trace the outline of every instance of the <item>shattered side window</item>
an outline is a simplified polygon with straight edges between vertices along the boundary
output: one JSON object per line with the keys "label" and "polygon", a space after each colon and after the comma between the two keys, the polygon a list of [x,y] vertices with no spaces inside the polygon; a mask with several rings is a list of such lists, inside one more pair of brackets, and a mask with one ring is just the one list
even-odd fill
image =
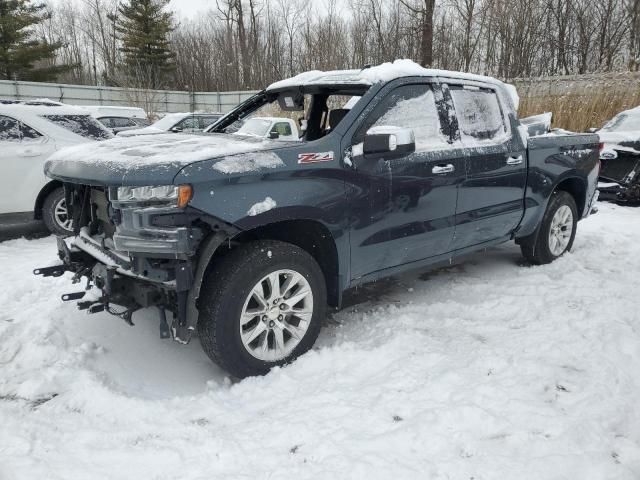
{"label": "shattered side window", "polygon": [[371,127],[384,126],[400,127],[413,130],[417,151],[423,150],[445,148],[450,146],[442,130],[433,92],[430,86],[425,84],[401,86],[392,91],[374,110],[370,117],[356,135],[359,140]]}
{"label": "shattered side window", "polygon": [[472,143],[495,142],[504,140],[507,135],[507,130],[496,92],[475,87],[455,87],[451,86],[450,90],[454,105],[463,142]]}
{"label": "shattered side window", "polygon": [[20,130],[18,121],[10,117],[4,116],[0,116],[0,141],[12,141],[19,142],[21,138]]}
{"label": "shattered side window", "polygon": [[103,140],[112,138],[113,136],[106,128],[95,119],[88,115],[45,115],[42,117],[61,127],[83,137],[95,140]]}

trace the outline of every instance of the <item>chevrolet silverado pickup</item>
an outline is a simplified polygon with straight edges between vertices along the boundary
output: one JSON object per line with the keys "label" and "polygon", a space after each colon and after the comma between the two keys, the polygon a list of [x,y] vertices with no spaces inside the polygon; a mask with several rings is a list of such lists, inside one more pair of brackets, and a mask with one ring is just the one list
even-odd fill
{"label": "chevrolet silverado pickup", "polygon": [[[106,311],[132,323],[132,313],[144,308],[158,309],[161,336],[187,343],[196,333],[207,355],[236,378],[264,374],[271,368],[291,361],[313,347],[328,307],[339,308],[346,289],[401,272],[435,266],[503,242],[516,241],[528,262],[546,265],[572,248],[578,221],[588,216],[595,201],[600,140],[593,134],[542,135],[530,138],[516,115],[518,99],[514,87],[488,77],[423,68],[407,60],[358,70],[309,72],[272,84],[221,118],[207,133],[199,135],[162,135],[121,138],[65,149],[55,154],[45,166],[46,174],[64,185],[66,202],[73,217],[73,236],[57,238],[59,263],[34,270],[35,275],[59,276],[69,271],[74,284],[86,278],[83,288],[61,297],[92,313]],[[255,115],[294,119],[302,127],[297,140],[285,141],[230,134]]]}

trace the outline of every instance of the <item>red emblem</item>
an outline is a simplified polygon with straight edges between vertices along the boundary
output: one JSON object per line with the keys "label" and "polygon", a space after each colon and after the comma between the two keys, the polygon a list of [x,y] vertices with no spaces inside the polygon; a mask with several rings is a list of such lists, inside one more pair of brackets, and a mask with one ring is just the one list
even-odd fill
{"label": "red emblem", "polygon": [[332,151],[331,152],[311,153],[303,153],[298,155],[298,163],[301,164],[317,163],[322,162],[328,162],[334,160],[334,155]]}

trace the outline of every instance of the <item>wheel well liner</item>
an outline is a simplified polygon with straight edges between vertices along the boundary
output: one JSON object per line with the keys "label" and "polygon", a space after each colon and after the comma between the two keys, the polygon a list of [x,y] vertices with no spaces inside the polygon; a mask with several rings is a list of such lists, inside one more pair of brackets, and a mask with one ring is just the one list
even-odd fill
{"label": "wheel well liner", "polygon": [[586,204],[586,197],[587,187],[585,182],[583,179],[576,177],[571,177],[563,180],[558,184],[554,190],[558,191],[559,190],[569,193],[575,200],[578,211],[579,218],[582,218]]}
{"label": "wheel well liner", "polygon": [[37,197],[35,202],[34,209],[34,218],[38,220],[42,219],[42,210],[44,202],[48,195],[54,190],[63,186],[62,182],[55,180],[49,182],[42,188]]}

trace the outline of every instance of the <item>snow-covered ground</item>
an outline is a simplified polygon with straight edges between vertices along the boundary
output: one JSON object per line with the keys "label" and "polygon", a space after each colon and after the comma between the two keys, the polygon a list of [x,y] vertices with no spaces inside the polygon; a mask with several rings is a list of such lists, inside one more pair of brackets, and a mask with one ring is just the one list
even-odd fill
{"label": "snow-covered ground", "polygon": [[459,265],[427,274],[407,275],[362,289],[349,299],[350,305],[327,321],[316,348],[293,364],[264,376],[233,383],[205,357],[196,342],[186,347],[159,338],[156,315],[150,311],[134,315],[135,328],[108,314],[88,315],[59,300],[60,295],[75,290],[66,279],[43,279],[32,276],[31,269],[52,262],[55,248],[53,239],[0,243],[0,479],[202,479],[223,478],[270,479],[532,479],[639,479],[640,471],[640,210],[603,204],[600,213],[580,223],[573,253],[548,266],[528,267],[520,263],[519,250],[512,243],[473,258]]}

